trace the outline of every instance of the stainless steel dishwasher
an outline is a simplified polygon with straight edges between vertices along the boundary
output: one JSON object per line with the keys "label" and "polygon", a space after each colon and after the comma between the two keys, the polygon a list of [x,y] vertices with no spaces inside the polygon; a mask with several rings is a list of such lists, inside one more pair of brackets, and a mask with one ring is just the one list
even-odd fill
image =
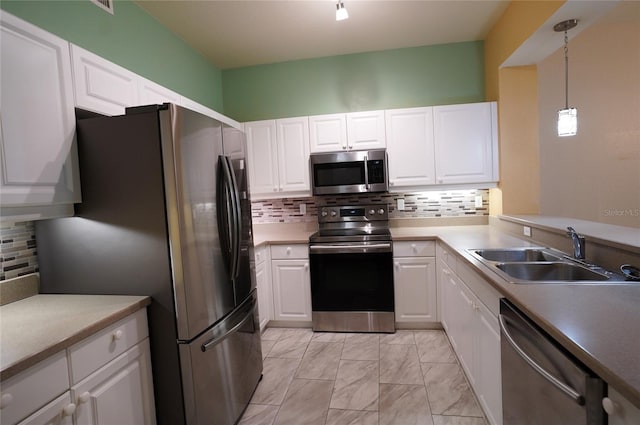
{"label": "stainless steel dishwasher", "polygon": [[605,393],[605,383],[563,348],[507,300],[501,299],[500,312],[503,410],[503,425],[606,425],[606,416],[600,404]]}

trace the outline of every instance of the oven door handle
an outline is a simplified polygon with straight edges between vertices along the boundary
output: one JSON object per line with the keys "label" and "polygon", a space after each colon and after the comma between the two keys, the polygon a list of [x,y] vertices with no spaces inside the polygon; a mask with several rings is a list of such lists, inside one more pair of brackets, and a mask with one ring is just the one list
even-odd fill
{"label": "oven door handle", "polygon": [[314,253],[318,254],[323,253],[361,253],[384,252],[392,252],[392,245],[389,241],[384,243],[368,244],[367,245],[361,244],[356,244],[350,245],[344,244],[340,245],[322,244],[310,245],[309,249],[310,253]]}

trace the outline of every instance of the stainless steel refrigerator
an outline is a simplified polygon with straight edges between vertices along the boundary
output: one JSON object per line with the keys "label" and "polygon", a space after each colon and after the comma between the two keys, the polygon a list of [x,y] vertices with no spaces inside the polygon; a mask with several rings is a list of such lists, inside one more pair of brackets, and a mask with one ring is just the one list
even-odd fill
{"label": "stainless steel refrigerator", "polygon": [[153,300],[148,310],[156,415],[158,424],[228,425],[236,423],[249,401],[261,377],[262,363],[254,273],[250,202],[248,194],[243,133],[201,114],[170,104],[129,108],[123,116],[82,118],[87,112],[77,111],[77,137],[83,202],[76,205],[76,217],[36,222],[36,239],[43,293],[118,294],[150,295]]}

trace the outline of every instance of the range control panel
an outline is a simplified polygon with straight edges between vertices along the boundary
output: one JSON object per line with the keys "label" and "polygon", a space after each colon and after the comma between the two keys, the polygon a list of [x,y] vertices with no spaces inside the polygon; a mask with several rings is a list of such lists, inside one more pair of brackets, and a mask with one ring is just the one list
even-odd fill
{"label": "range control panel", "polygon": [[319,207],[318,216],[318,223],[334,222],[375,221],[388,220],[388,204],[371,204],[369,205],[347,206],[327,206]]}

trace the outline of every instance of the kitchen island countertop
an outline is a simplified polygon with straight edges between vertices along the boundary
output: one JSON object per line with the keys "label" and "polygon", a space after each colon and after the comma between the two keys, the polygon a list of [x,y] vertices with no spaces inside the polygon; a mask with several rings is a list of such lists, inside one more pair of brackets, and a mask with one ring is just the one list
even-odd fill
{"label": "kitchen island countertop", "polygon": [[150,304],[151,298],[144,296],[103,295],[73,295],[39,294],[0,307],[0,380],[5,380],[85,338]]}

